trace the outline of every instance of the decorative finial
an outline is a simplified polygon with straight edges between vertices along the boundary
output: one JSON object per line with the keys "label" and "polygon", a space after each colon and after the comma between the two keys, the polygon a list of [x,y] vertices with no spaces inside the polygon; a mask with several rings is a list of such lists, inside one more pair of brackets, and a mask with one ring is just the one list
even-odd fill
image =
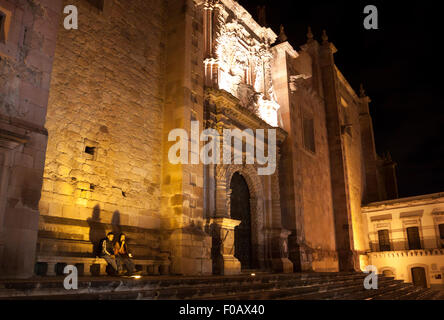
{"label": "decorative finial", "polygon": [[366,97],[366,93],[363,85],[361,82],[360,87],[360,97]]}
{"label": "decorative finial", "polygon": [[285,33],[285,30],[283,25],[280,25],[280,31],[279,38],[278,38],[280,43],[286,42],[288,39],[288,38]]}
{"label": "decorative finial", "polygon": [[258,19],[258,23],[263,27],[267,27],[268,26],[267,19],[267,12],[266,5],[258,5],[257,8]]}
{"label": "decorative finial", "polygon": [[308,42],[312,42],[314,37],[313,33],[312,32],[311,26],[308,26],[308,31],[307,36]]}
{"label": "decorative finial", "polygon": [[322,32],[322,37],[323,43],[327,43],[328,41],[328,36],[326,31],[325,28]]}

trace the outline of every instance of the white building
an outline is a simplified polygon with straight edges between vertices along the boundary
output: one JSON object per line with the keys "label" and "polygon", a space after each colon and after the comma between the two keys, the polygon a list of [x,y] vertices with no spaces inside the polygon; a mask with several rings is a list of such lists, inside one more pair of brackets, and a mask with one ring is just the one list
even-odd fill
{"label": "white building", "polygon": [[398,279],[435,289],[444,289],[444,193],[427,195],[372,203],[362,208],[362,212],[367,218],[370,249],[369,258],[369,264],[376,266],[379,272],[385,275],[393,276]]}

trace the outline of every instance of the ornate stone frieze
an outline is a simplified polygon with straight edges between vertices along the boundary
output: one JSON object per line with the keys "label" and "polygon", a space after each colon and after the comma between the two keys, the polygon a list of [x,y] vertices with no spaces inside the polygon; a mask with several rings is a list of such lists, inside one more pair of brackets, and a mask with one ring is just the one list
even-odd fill
{"label": "ornate stone frieze", "polygon": [[226,91],[238,99],[243,107],[255,113],[273,127],[278,127],[278,111],[280,107],[277,101],[273,86],[271,74],[271,66],[272,54],[269,45],[276,40],[277,36],[269,29],[259,26],[245,10],[234,1],[222,0],[216,4],[212,1],[207,2],[208,7],[214,8],[214,13],[207,13],[206,36],[207,57],[205,61],[206,79],[207,85]]}
{"label": "ornate stone frieze", "polygon": [[[234,120],[239,128],[262,129],[270,129],[273,127],[266,123],[263,119],[253,112],[244,107],[239,104],[239,100],[222,90],[207,88],[205,94],[205,99],[207,104],[206,108],[209,113],[209,119],[208,123],[213,123],[212,127],[217,127],[218,125],[222,125],[228,128],[232,126]],[[283,142],[287,136],[287,134],[282,128],[276,128],[277,136],[277,140],[279,144]],[[264,134],[268,134],[266,130]]]}

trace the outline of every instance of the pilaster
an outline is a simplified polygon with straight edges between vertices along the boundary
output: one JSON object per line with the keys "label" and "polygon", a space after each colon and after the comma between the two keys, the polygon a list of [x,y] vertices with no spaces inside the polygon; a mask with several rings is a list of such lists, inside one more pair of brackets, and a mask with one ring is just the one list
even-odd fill
{"label": "pilaster", "polygon": [[241,274],[241,264],[239,260],[234,257],[234,230],[242,221],[226,218],[216,218],[211,220],[211,231],[213,238],[212,257],[213,255],[213,269],[216,274],[227,275]]}

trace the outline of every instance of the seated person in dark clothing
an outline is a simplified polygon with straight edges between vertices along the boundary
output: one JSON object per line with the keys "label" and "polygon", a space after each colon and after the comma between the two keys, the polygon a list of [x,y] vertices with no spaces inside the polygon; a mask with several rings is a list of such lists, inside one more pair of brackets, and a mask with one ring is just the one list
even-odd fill
{"label": "seated person in dark clothing", "polygon": [[123,273],[123,266],[125,266],[127,270],[127,275],[132,275],[134,272],[134,265],[131,259],[133,257],[130,251],[129,251],[127,243],[125,234],[121,234],[118,240],[115,244],[114,248],[114,252],[116,256],[118,268],[119,268],[119,273]]}
{"label": "seated person in dark clothing", "polygon": [[101,258],[102,258],[114,269],[114,273],[118,271],[118,268],[115,254],[114,253],[114,247],[113,243],[114,239],[114,233],[110,232],[107,234],[107,238],[103,239],[100,244],[101,252]]}

